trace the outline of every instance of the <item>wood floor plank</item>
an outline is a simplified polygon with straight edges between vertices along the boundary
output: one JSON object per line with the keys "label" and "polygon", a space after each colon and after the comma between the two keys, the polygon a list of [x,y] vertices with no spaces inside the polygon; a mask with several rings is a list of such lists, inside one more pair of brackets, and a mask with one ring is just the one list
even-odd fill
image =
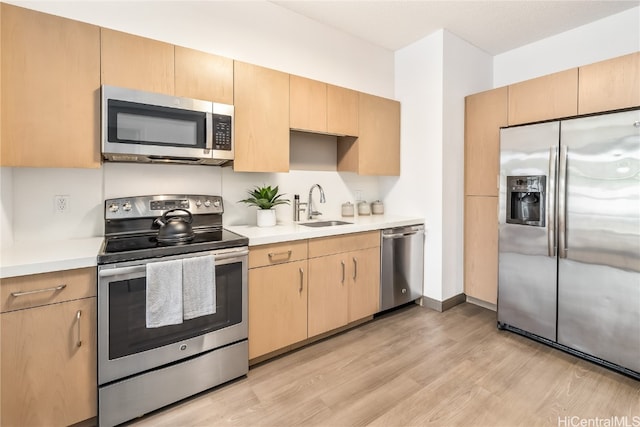
{"label": "wood floor plank", "polygon": [[388,313],[353,329],[252,367],[247,376],[130,422],[135,427],[252,426],[548,426],[558,427],[560,420],[616,417],[629,423],[640,422],[640,382],[620,374],[518,335],[497,329],[495,312],[466,303],[441,313],[413,305]]}

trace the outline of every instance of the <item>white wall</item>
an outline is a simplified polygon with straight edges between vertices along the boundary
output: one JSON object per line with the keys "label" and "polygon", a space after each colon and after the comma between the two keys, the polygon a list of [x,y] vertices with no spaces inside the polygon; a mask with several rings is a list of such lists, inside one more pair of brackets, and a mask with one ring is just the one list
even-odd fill
{"label": "white wall", "polygon": [[0,168],[0,249],[11,246],[14,240],[13,235],[13,168]]}
{"label": "white wall", "polygon": [[442,294],[442,185],[442,127],[443,31],[438,32],[396,52],[396,97],[401,103],[401,176],[394,178],[382,178],[381,183],[386,212],[397,214],[406,214],[425,217],[428,228],[425,247],[425,270],[424,295],[433,299],[441,300]]}
{"label": "white wall", "polygon": [[442,201],[443,231],[442,251],[443,255],[443,266],[442,301],[464,292],[463,272],[464,218],[464,125],[465,102],[464,98],[468,95],[489,89],[492,75],[492,57],[486,53],[449,32],[444,31],[443,114],[443,136],[442,140],[443,154]]}
{"label": "white wall", "polygon": [[381,178],[381,186],[388,211],[399,214],[406,213],[425,217],[428,227],[425,249],[425,273],[424,296],[441,301],[463,292],[462,269],[463,196],[464,95],[491,88],[492,66],[492,57],[447,31],[441,30],[396,52],[396,96],[402,104],[401,131],[401,176],[397,178]]}
{"label": "white wall", "polygon": [[631,53],[640,51],[640,6],[628,10],[560,34],[501,54],[494,57],[494,87],[499,87],[571,68],[596,62]]}

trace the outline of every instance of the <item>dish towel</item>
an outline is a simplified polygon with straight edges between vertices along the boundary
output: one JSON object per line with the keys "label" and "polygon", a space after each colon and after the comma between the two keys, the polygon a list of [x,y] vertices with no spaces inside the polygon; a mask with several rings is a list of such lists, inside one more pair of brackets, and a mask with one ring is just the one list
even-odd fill
{"label": "dish towel", "polygon": [[216,313],[216,293],[215,270],[215,257],[212,255],[207,256],[187,258],[183,260],[182,284],[184,320],[187,320],[202,316]]}
{"label": "dish towel", "polygon": [[146,279],[146,328],[156,328],[169,325],[179,324],[183,321],[182,268],[182,260],[171,260],[173,261],[156,262],[147,264]]}

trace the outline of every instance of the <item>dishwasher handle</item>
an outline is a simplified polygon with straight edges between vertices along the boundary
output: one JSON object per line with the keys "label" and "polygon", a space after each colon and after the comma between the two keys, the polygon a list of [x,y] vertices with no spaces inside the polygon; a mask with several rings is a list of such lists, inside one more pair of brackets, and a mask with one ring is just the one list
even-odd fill
{"label": "dishwasher handle", "polygon": [[[382,238],[385,239],[393,239],[402,238],[418,234],[424,234],[424,226],[419,226],[417,227],[409,227],[405,229],[392,229],[383,231]],[[398,231],[394,233],[387,233],[393,231]]]}

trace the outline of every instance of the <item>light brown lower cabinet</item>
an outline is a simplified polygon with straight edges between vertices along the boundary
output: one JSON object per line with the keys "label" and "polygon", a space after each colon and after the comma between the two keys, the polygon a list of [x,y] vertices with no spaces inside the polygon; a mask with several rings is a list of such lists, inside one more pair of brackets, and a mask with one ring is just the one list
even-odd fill
{"label": "light brown lower cabinet", "polygon": [[380,231],[373,231],[251,247],[249,257],[249,360],[280,353],[289,346],[306,342],[308,338],[338,329],[352,322],[372,316],[379,310],[380,264]]}
{"label": "light brown lower cabinet", "polygon": [[464,286],[466,295],[493,305],[497,304],[498,268],[498,198],[493,196],[465,196],[464,261]]}
{"label": "light brown lower cabinet", "polygon": [[253,359],[303,340],[307,338],[307,294],[308,290],[307,281],[308,275],[306,258],[305,260],[251,269],[249,271],[249,358]]}
{"label": "light brown lower cabinet", "polygon": [[379,309],[380,267],[380,242],[379,231],[310,240],[309,245],[309,282],[308,335],[312,337],[375,314]]}
{"label": "light brown lower cabinet", "polygon": [[0,377],[2,393],[0,399],[0,426],[67,426],[93,418],[97,415],[96,271],[94,267],[70,270],[1,279],[0,286],[2,301],[0,320],[0,342],[1,348]]}
{"label": "light brown lower cabinet", "polygon": [[96,297],[77,300],[3,313],[1,315],[2,358],[1,363],[2,399],[1,426],[67,426],[97,416],[96,345]]}

